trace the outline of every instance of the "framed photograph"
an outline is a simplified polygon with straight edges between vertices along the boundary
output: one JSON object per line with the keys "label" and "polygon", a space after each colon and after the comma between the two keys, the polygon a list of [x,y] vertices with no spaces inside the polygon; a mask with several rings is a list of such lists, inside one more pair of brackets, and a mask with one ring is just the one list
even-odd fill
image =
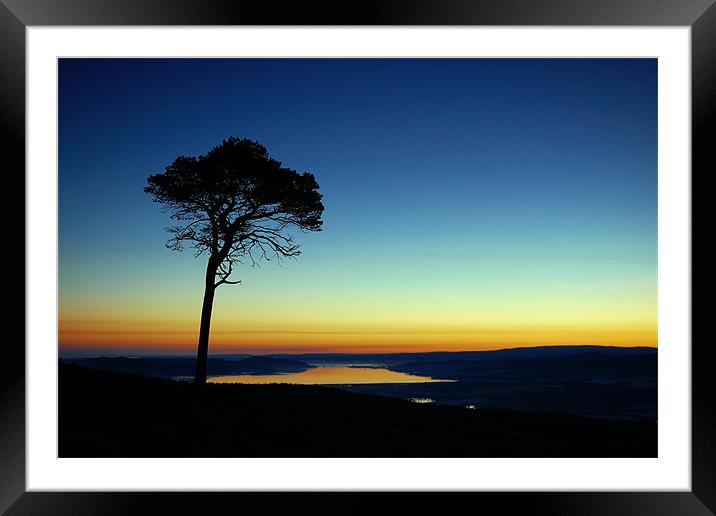
{"label": "framed photograph", "polygon": [[502,512],[560,514],[712,514],[716,507],[712,364],[707,344],[691,337],[691,170],[711,170],[716,80],[716,7],[708,0],[669,6],[645,1],[598,7],[588,2],[440,2],[372,3],[351,14],[319,3],[294,6],[177,2],[170,5],[97,2],[2,1],[1,10],[3,61],[2,97],[10,152],[26,171],[26,333],[24,345],[11,342],[2,400],[3,508],[10,514],[152,513],[156,511],[203,512],[243,502],[250,492],[296,492],[285,503],[327,492],[350,491],[352,512],[364,512],[374,492],[466,492]]}

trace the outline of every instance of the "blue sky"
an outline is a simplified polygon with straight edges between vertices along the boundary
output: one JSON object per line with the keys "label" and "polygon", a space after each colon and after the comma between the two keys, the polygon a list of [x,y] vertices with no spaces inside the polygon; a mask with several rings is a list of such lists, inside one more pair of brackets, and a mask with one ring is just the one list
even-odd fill
{"label": "blue sky", "polygon": [[[657,207],[657,60],[647,59],[61,59],[59,69],[60,318],[70,321],[125,321],[147,324],[178,314],[198,313],[203,262],[165,250],[167,217],[142,191],[148,174],[162,171],[177,155],[200,155],[229,135],[257,139],[288,167],[315,173],[325,199],[324,232],[300,236],[305,251],[298,261],[243,271],[244,285],[224,295],[219,325],[271,329],[277,326],[325,327],[331,323],[315,315],[338,302],[362,316],[331,314],[341,327],[368,327],[400,320],[405,328],[436,311],[445,324],[479,328],[503,320],[517,326],[537,311],[553,325],[593,325],[628,324],[623,310],[633,311],[633,327],[655,326]],[[279,296],[285,318],[278,322],[260,314]],[[380,312],[370,309],[370,298],[377,299]],[[83,338],[67,334],[68,345]]]}

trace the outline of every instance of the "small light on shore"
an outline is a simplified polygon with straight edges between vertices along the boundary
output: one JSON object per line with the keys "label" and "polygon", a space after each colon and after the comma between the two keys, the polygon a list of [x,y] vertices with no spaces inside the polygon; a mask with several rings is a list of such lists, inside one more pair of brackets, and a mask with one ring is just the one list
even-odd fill
{"label": "small light on shore", "polygon": [[427,404],[435,402],[434,401],[434,400],[430,398],[409,398],[409,400],[415,403],[423,404]]}

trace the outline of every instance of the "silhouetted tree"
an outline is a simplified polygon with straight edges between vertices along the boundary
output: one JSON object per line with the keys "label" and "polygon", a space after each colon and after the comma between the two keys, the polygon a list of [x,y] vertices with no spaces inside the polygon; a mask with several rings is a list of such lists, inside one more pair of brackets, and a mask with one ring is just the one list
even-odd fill
{"label": "silhouetted tree", "polygon": [[149,176],[145,192],[151,195],[154,201],[163,204],[173,219],[181,224],[167,229],[172,235],[166,247],[180,252],[187,241],[196,251],[196,256],[208,254],[196,365],[195,384],[206,383],[209,333],[215,291],[220,285],[241,283],[229,279],[236,265],[244,260],[254,265],[263,259],[295,257],[301,252],[299,246],[293,242],[290,230],[321,231],[323,207],[319,186],[313,174],[297,172],[270,158],[266,148],[257,142],[232,137],[225,140],[206,154],[196,157],[178,156],[163,172]]}

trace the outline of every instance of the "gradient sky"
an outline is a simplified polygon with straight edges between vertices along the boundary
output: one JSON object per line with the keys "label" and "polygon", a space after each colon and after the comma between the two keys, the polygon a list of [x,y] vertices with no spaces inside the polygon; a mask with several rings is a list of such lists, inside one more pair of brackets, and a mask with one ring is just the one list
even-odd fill
{"label": "gradient sky", "polygon": [[483,349],[552,344],[657,345],[657,60],[648,59],[61,59],[59,65],[59,339],[62,350],[195,352],[206,259],[166,250],[168,217],[143,191],[148,174],[159,172],[177,156],[202,154],[230,135],[259,140],[285,166],[315,173],[325,199],[324,231],[299,236],[304,251],[298,260],[236,271],[244,285],[219,287],[215,302],[210,352],[394,351]]}

